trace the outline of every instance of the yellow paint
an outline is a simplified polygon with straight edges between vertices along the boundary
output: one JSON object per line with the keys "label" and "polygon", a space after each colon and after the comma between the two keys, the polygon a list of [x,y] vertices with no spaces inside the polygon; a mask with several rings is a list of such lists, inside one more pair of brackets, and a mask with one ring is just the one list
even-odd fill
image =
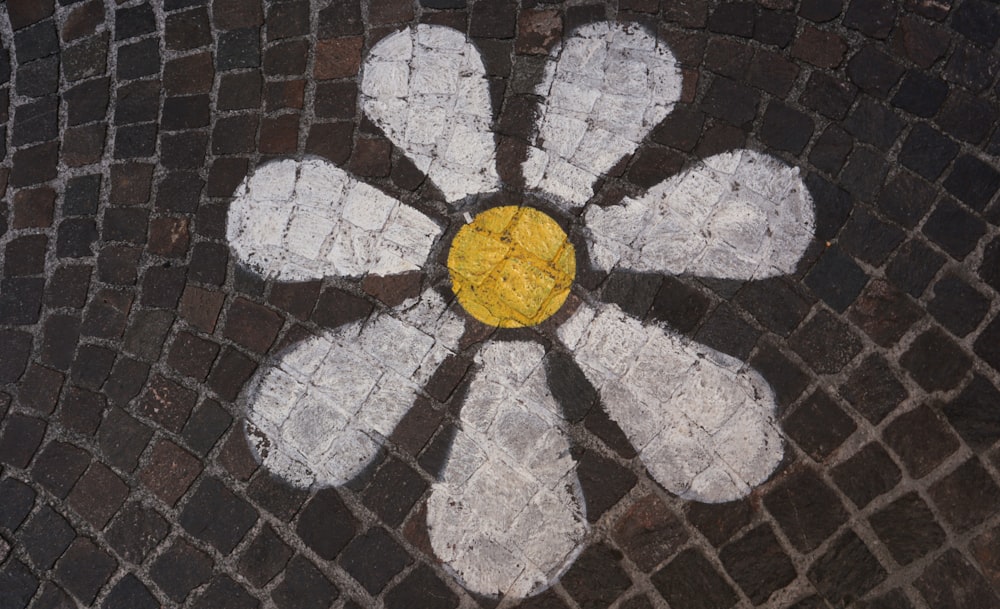
{"label": "yellow paint", "polygon": [[490,209],[477,215],[473,221],[461,228],[452,243],[448,259],[452,288],[463,307],[474,317],[485,324],[507,328],[532,326],[540,323],[558,311],[566,300],[576,272],[575,250],[560,226],[546,214],[529,207],[503,206]]}

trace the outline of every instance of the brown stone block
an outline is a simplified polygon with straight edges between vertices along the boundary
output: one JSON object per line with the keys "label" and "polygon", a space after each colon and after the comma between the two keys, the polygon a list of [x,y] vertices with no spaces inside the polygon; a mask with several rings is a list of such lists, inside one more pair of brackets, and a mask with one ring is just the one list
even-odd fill
{"label": "brown stone block", "polygon": [[361,55],[364,39],[360,36],[354,36],[317,41],[315,52],[314,76],[318,79],[328,79],[352,77],[358,73],[361,63]]}

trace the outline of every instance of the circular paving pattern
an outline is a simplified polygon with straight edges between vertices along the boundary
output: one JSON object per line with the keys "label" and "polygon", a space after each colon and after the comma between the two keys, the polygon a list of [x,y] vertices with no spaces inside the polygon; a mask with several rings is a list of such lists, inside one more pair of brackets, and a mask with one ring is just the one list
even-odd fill
{"label": "circular paving pattern", "polygon": [[0,607],[206,608],[668,609],[980,609],[1000,606],[1000,133],[998,122],[1000,7],[991,0],[154,0],[6,0],[0,14]]}

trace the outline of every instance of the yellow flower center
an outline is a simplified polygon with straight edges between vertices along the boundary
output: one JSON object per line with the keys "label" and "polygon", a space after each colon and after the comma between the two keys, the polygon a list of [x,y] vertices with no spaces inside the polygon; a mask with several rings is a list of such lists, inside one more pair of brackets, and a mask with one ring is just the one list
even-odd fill
{"label": "yellow flower center", "polygon": [[562,229],[551,217],[533,208],[502,205],[482,212],[470,223],[461,228],[452,243],[448,258],[448,266],[454,291],[459,301],[468,313],[485,324],[506,328],[526,327],[539,324],[559,310],[568,296],[576,271],[575,249]]}

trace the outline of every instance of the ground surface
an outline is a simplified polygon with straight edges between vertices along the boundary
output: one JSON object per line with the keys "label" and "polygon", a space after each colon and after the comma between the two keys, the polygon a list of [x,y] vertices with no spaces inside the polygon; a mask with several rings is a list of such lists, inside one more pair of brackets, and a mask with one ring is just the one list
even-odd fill
{"label": "ground surface", "polygon": [[[458,28],[482,53],[493,101],[504,202],[519,201],[517,152],[531,136],[544,56],[576,27],[607,19],[638,23],[668,42],[684,71],[681,102],[597,188],[597,201],[607,205],[635,195],[711,155],[743,147],[766,152],[801,170],[816,207],[815,238],[792,276],[744,282],[642,273],[578,271],[574,294],[603,301],[751,364],[774,389],[786,449],[774,474],[743,499],[715,505],[684,500],[656,484],[569,357],[549,373],[549,385],[566,412],[590,530],[583,552],[551,589],[526,601],[502,600],[505,607],[708,609],[759,606],[779,608],[984,609],[1000,606],[1000,222],[997,110],[1000,6],[989,0],[762,0],[738,3],[691,0],[621,0],[596,3],[537,0],[189,0],[137,1],[10,0],[0,8],[0,261],[0,607],[211,608],[493,607],[498,602],[468,593],[440,563],[427,537],[427,506],[470,382],[477,335],[433,378],[373,465],[344,487],[298,491],[257,463],[244,436],[245,384],[268,358],[311,335],[367,317],[432,285],[448,287],[442,248],[426,273],[384,280],[267,281],[236,263],[226,237],[226,214],[235,188],[264,159],[318,155],[390,195],[428,212],[449,236],[459,228],[441,193],[360,111],[357,78],[364,56],[381,38],[419,22]],[[508,330],[535,341],[561,354],[552,334]]]}

